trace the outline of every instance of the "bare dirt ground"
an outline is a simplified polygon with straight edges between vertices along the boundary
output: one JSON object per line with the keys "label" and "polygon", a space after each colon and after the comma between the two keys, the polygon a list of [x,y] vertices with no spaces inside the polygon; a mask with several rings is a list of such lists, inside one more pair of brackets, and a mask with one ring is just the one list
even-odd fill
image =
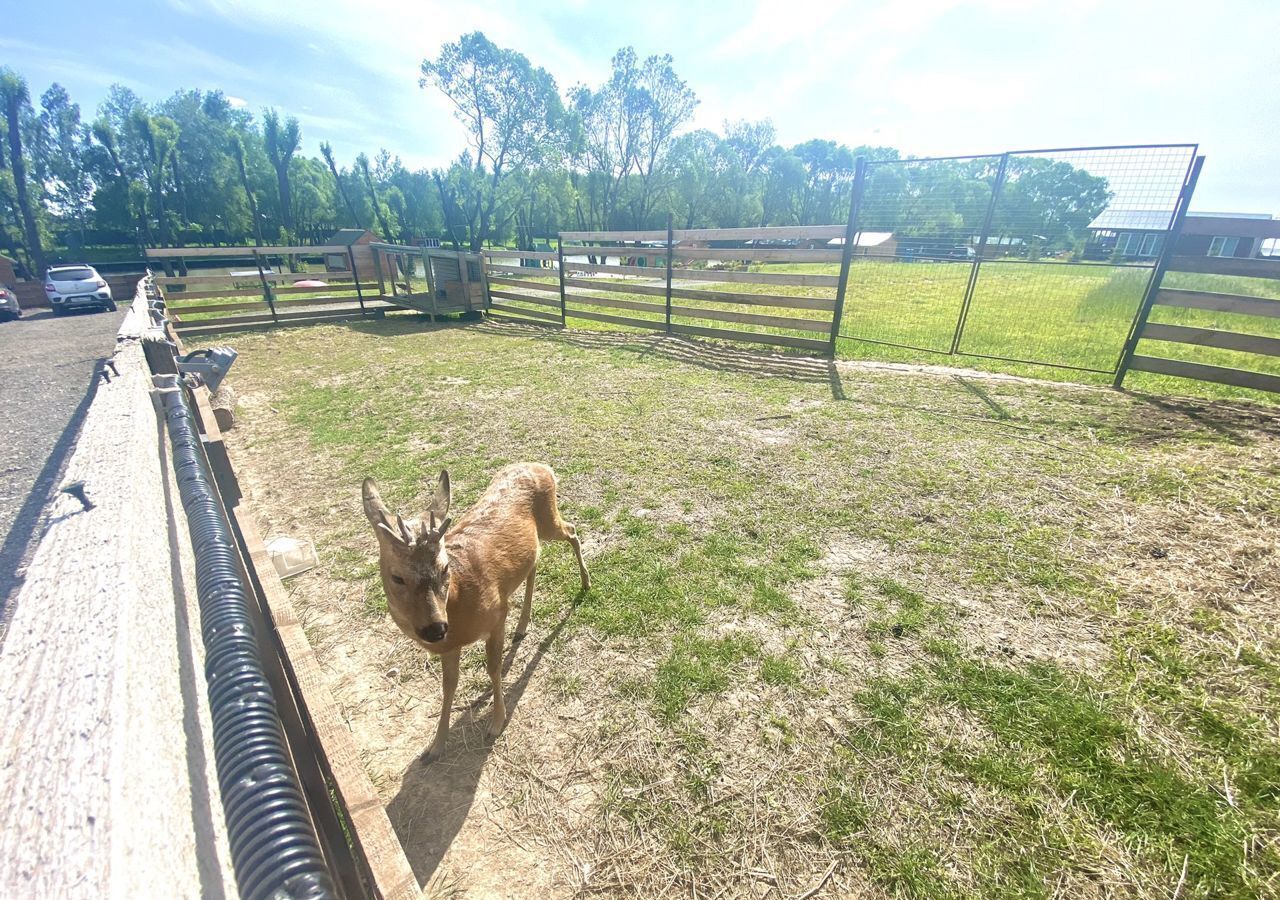
{"label": "bare dirt ground", "polygon": [[[1155,398],[951,370],[845,364],[766,355],[658,337],[487,326],[431,329],[391,322],[237,337],[239,426],[227,436],[242,483],[265,532],[314,538],[322,566],[287,583],[333,691],[417,875],[432,895],[485,897],[650,896],[1148,896],[1181,887],[1182,897],[1276,892],[1277,654],[1280,579],[1275,520],[1280,509],[1280,428],[1270,407]],[[495,743],[484,737],[490,707],[481,648],[465,654],[449,748],[439,763],[419,763],[439,714],[439,667],[391,625],[376,576],[376,545],[359,510],[359,478],[376,474],[394,508],[422,504],[441,465],[452,469],[457,505],[475,497],[503,462],[540,458],[558,469],[566,518],[579,524],[596,586],[583,598],[566,549],[546,547],[530,637],[507,652],[508,727]]]}

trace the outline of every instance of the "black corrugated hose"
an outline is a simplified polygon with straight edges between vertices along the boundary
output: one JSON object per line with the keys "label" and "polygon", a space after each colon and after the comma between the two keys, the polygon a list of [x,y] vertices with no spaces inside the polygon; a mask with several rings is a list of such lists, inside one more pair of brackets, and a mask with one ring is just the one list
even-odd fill
{"label": "black corrugated hose", "polygon": [[174,469],[194,551],[202,633],[206,654],[205,670],[213,727],[213,746],[234,871],[242,899],[273,898],[331,898],[336,896],[290,756],[271,688],[261,664],[250,611],[253,599],[244,581],[237,549],[205,466],[203,450],[183,388],[164,392],[166,421],[173,450]]}

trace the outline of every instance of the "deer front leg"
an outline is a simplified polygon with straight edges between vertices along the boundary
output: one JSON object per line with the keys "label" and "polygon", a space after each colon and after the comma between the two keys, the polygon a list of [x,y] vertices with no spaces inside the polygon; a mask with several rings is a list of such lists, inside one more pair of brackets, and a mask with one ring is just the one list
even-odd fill
{"label": "deer front leg", "polygon": [[590,590],[590,577],[583,559],[581,545],[574,526],[570,525],[565,528],[568,534],[567,540],[574,550],[580,571],[582,592]]}
{"label": "deer front leg", "polygon": [[487,668],[491,681],[493,697],[493,713],[488,731],[490,738],[496,738],[502,731],[506,721],[506,712],[501,679],[503,658],[504,630],[500,624],[486,640],[486,654]]}
{"label": "deer front leg", "polygon": [[450,726],[450,719],[454,695],[458,681],[461,649],[457,649],[441,655],[442,673],[442,707],[436,736],[432,744],[422,758],[424,762],[430,762],[440,758],[443,754]]}
{"label": "deer front leg", "polygon": [[527,633],[530,624],[532,600],[534,595],[535,575],[536,566],[531,568],[526,580],[524,600],[520,617],[514,636],[516,640],[523,638]]}

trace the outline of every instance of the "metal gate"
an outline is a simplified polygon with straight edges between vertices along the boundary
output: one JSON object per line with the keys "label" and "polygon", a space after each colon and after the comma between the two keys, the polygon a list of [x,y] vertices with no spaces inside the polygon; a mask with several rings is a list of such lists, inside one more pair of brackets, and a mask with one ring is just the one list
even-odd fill
{"label": "metal gate", "polygon": [[1023,151],[992,155],[859,162],[849,229],[855,234],[839,335],[846,338],[945,354],[959,354],[1114,374],[1165,242],[1196,151],[1196,145],[1151,145]]}

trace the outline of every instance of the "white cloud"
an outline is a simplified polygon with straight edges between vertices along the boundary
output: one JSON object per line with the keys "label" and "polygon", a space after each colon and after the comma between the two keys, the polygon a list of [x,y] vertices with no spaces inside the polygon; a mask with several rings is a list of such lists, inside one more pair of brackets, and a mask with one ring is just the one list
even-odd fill
{"label": "white cloud", "polygon": [[232,95],[227,95],[226,99],[229,105],[233,108],[239,109],[248,108],[249,102],[243,98]]}

